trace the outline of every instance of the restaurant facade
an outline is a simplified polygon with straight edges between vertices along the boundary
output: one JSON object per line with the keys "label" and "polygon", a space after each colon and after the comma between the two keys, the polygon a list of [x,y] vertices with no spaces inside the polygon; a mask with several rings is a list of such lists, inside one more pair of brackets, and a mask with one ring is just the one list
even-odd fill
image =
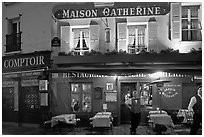
{"label": "restaurant facade", "polygon": [[46,74],[50,67],[50,51],[45,51],[43,52],[30,53],[26,54],[13,56],[4,56],[2,59],[2,116],[2,120],[5,121],[15,122],[22,123],[40,123],[42,119],[41,115],[44,110],[42,109],[47,109],[48,105],[48,82],[49,76]]}
{"label": "restaurant facade", "polygon": [[[147,110],[158,108],[171,111],[177,111],[182,108],[186,108],[188,104],[190,97],[195,94],[197,85],[202,84],[202,30],[201,26],[202,18],[202,3],[197,3],[143,2],[82,2],[70,3],[66,2],[32,3],[14,3],[6,4],[5,17],[3,13],[3,35],[7,37],[2,41],[7,45],[2,47],[3,54],[2,61],[2,107],[3,121],[11,121],[21,123],[40,123],[44,120],[43,116],[47,117],[68,113],[74,113],[81,119],[80,123],[88,124],[90,117],[94,116],[97,112],[106,110],[112,112],[114,119],[114,124],[129,123],[129,111],[124,103],[127,93],[136,90],[140,91],[141,98],[143,98],[142,113],[143,115],[141,123],[145,123]],[[163,85],[151,84],[154,80],[164,80],[168,82]],[[157,90],[161,85],[161,91]],[[18,38],[13,40],[13,37]]]}
{"label": "restaurant facade", "polygon": [[[139,2],[129,3],[109,3],[84,3],[62,4],[56,5],[53,9],[53,23],[52,27],[53,37],[53,67],[51,71],[51,79],[52,98],[51,100],[52,112],[56,114],[70,113],[74,113],[81,118],[83,123],[98,112],[106,110],[112,112],[116,124],[128,123],[130,120],[128,107],[124,104],[127,93],[136,90],[140,91],[141,98],[146,102],[142,105],[142,118],[141,123],[145,123],[148,109],[161,109],[175,112],[182,108],[187,108],[190,97],[196,92],[196,87],[201,84],[202,76],[201,34],[199,26],[201,21],[201,5],[198,3],[174,3],[143,3]],[[153,81],[158,79],[169,81],[163,85],[159,92],[159,84],[149,84]],[[189,53],[193,48],[198,54]],[[188,21],[193,22],[189,27]],[[197,30],[191,31],[192,27]],[[197,21],[191,19],[193,16]]]}

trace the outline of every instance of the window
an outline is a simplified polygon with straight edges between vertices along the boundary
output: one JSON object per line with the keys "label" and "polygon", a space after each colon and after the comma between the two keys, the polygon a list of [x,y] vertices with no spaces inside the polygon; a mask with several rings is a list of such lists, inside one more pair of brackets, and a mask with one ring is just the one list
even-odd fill
{"label": "window", "polygon": [[89,83],[71,83],[71,106],[73,111],[76,112],[91,112],[91,84]]}
{"label": "window", "polygon": [[142,96],[140,96],[143,101],[144,104],[150,106],[152,106],[152,86],[148,85],[148,83],[142,82],[140,84],[140,95]]}
{"label": "window", "polygon": [[21,97],[22,95],[22,100],[21,100],[24,107],[22,109],[26,111],[32,111],[30,112],[38,111],[40,108],[40,100],[38,99],[40,99],[39,95],[40,97],[38,90],[39,87],[37,86],[21,85],[23,86],[22,88]]}
{"label": "window", "polygon": [[146,25],[129,25],[128,28],[128,53],[136,54],[142,51],[143,50],[147,50],[146,43],[146,36],[145,38],[146,34],[145,35],[146,31]]}
{"label": "window", "polygon": [[90,39],[90,33],[89,35],[90,31],[89,28],[73,28],[72,30],[74,37],[74,50],[77,55],[82,55],[85,53],[83,52],[89,51]]}
{"label": "window", "polygon": [[7,88],[3,88],[2,93],[2,97],[3,95],[2,100],[2,109],[4,110],[8,110],[13,111],[14,109],[14,88],[12,87],[5,87]]}
{"label": "window", "polygon": [[20,24],[20,18],[14,18],[16,19],[12,19],[8,20],[8,34],[6,36],[6,52],[10,52],[19,51],[21,50],[21,39]]}
{"label": "window", "polygon": [[198,12],[199,6],[182,6],[182,41],[200,41],[202,40],[201,31],[201,23],[198,18]]}

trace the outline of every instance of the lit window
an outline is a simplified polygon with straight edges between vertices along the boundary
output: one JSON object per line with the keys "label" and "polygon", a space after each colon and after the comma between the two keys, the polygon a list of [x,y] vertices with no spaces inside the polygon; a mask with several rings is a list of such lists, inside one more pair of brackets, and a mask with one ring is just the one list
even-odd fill
{"label": "lit window", "polygon": [[89,33],[90,33],[88,28],[73,28],[72,31],[74,34],[74,49],[75,53],[79,55],[83,55],[84,53],[85,52],[89,51],[90,39]]}
{"label": "lit window", "polygon": [[71,106],[73,111],[76,112],[91,112],[91,84],[89,83],[72,83],[71,86]]}
{"label": "lit window", "polygon": [[145,82],[141,82],[140,85],[140,97],[142,101],[144,104],[145,105],[152,106],[152,86],[148,85],[149,84]]}
{"label": "lit window", "polygon": [[142,51],[143,50],[147,50],[146,43],[146,39],[145,35],[146,36],[145,32],[146,28],[146,25],[130,25],[132,26],[128,26],[128,53],[136,54]]}
{"label": "lit window", "polygon": [[198,12],[199,6],[182,6],[182,41],[200,41],[202,40],[201,31],[201,23],[198,18]]}

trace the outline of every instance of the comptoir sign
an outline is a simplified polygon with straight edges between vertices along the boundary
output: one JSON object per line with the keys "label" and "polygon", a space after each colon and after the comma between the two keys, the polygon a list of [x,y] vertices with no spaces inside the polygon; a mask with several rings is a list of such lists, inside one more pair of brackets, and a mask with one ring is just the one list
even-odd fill
{"label": "comptoir sign", "polygon": [[46,67],[50,66],[50,52],[46,52],[46,51],[44,52],[28,54],[24,54],[15,56],[4,56],[2,59],[2,68],[3,72],[4,72],[16,69],[17,70],[24,70],[28,68],[37,68]]}
{"label": "comptoir sign", "polygon": [[3,65],[4,68],[12,68],[21,67],[25,66],[23,67],[32,66],[43,65],[45,64],[44,60],[44,56],[37,56],[35,57],[28,57],[24,58],[12,59],[8,59],[4,60]]}

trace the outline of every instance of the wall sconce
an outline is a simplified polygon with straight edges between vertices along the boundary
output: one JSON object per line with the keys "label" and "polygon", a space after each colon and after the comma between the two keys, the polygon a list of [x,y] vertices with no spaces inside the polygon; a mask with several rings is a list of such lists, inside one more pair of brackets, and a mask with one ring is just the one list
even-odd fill
{"label": "wall sconce", "polygon": [[105,22],[101,17],[101,20],[104,24],[106,26],[105,31],[105,41],[106,43],[110,43],[110,28],[108,23],[108,19],[106,18],[105,17]]}
{"label": "wall sconce", "polygon": [[106,43],[110,43],[110,29],[111,28],[107,27],[105,29],[105,39]]}

